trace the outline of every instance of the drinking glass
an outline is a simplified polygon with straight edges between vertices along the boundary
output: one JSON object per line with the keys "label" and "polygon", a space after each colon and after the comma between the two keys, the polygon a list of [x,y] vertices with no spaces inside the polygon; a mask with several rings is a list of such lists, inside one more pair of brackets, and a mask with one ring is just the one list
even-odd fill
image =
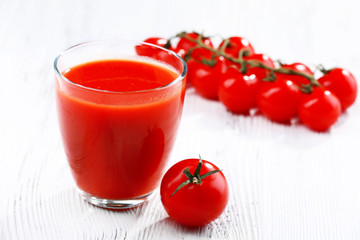
{"label": "drinking glass", "polygon": [[[137,206],[146,201],[159,184],[175,141],[177,131],[182,113],[185,92],[187,67],[184,61],[172,51],[150,44],[142,42],[138,43],[124,40],[103,40],[83,43],[73,46],[59,55],[54,62],[56,98],[59,122],[65,153],[78,190],[81,196],[90,203],[100,207],[111,209],[124,209]],[[110,85],[115,81],[126,81],[134,76],[138,72],[146,73],[152,81],[164,82],[159,73],[160,69],[170,71],[172,78],[161,86],[148,89],[119,91],[90,87],[70,77],[69,73],[80,66],[100,61],[106,64],[113,61],[136,62],[140,67],[134,69],[131,64],[122,73],[110,78],[105,71],[103,77]],[[80,74],[77,78],[85,77]]]}

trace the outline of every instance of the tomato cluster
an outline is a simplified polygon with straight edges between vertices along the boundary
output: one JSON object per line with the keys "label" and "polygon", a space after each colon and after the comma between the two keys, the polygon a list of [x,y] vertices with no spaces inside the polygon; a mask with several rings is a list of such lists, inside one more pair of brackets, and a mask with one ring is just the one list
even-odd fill
{"label": "tomato cluster", "polygon": [[340,115],[344,111],[354,103],[357,95],[357,84],[355,78],[349,71],[342,68],[334,68],[327,71],[322,68],[323,76],[315,80],[313,71],[303,63],[281,64],[277,68],[274,62],[267,54],[256,53],[252,44],[245,38],[236,36],[223,40],[216,48],[210,39],[194,32],[190,33],[183,32],[177,35],[179,40],[174,48],[167,39],[159,38],[149,38],[144,41],[173,50],[186,60],[188,67],[188,81],[200,95],[207,99],[218,100],[230,111],[237,114],[247,114],[253,109],[257,109],[270,120],[282,123],[290,123],[292,119],[299,118],[300,122],[315,131],[326,131],[336,122]]}

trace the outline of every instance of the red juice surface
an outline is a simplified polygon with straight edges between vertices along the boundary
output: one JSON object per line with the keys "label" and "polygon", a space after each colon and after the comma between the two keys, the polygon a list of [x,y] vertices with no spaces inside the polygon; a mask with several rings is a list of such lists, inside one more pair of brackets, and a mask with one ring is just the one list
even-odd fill
{"label": "red juice surface", "polygon": [[[73,67],[62,74],[72,82],[81,86],[76,86],[66,82],[56,81],[58,113],[65,151],[75,180],[79,188],[83,191],[97,197],[109,199],[129,199],[150,193],[158,186],[174,142],[181,115],[184,96],[184,81],[156,90],[148,90],[167,85],[176,79],[179,74],[164,65],[144,61],[130,60],[105,60],[103,61],[91,62]],[[86,90],[82,86],[91,88]]]}

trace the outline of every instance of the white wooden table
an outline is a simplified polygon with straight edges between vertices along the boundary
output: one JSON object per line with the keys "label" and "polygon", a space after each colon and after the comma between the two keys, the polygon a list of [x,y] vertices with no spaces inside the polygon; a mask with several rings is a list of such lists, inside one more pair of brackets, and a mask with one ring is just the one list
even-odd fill
{"label": "white wooden table", "polygon": [[302,239],[360,240],[360,108],[359,101],[344,114],[330,132],[321,134],[313,132],[300,125],[288,126],[273,123],[260,116],[249,117],[232,115],[218,102],[204,100],[191,89],[187,92],[184,112],[176,144],[169,165],[187,157],[195,157],[199,154],[222,167],[230,185],[230,198],[227,208],[220,218],[204,228],[190,230],[178,225],[169,219],[161,204],[158,191],[152,200],[140,208],[124,212],[113,212],[94,207],[81,199],[77,193],[63,151],[56,118],[52,64],[55,56],[68,47],[82,41],[110,38],[128,38],[140,40],[155,35],[168,37],[182,30],[196,30],[224,36],[241,35],[250,39],[257,51],[269,53],[274,59],[280,58],[286,62],[300,61],[310,64],[322,63],[329,67],[338,65],[350,69],[360,80],[360,3],[356,0],[330,1],[323,0],[281,1],[254,0],[248,1],[226,0],[139,1],[39,0],[0,0],[0,229],[0,239],[245,239],[249,240],[258,239],[291,240]]}

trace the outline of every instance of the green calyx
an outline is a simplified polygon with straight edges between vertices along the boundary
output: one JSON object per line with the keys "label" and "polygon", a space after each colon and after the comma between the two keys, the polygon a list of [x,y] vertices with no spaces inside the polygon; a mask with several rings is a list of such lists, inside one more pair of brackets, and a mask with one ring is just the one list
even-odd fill
{"label": "green calyx", "polygon": [[332,70],[334,69],[327,69],[321,64],[320,64],[316,66],[316,70],[317,68],[321,73],[326,74],[327,74]]}
{"label": "green calyx", "polygon": [[275,71],[269,71],[268,70],[267,75],[263,80],[263,81],[268,82],[274,82],[276,80],[276,76],[274,72]]}
{"label": "green calyx", "polygon": [[313,84],[309,83],[311,84],[302,84],[300,88],[299,86],[300,91],[304,92],[302,93],[310,94],[313,90]]}
{"label": "green calyx", "polygon": [[221,171],[222,170],[214,170],[206,173],[202,175],[200,175],[201,168],[203,164],[203,162],[200,155],[199,156],[199,162],[195,171],[192,175],[187,167],[183,172],[186,176],[188,179],[179,185],[176,189],[171,195],[170,197],[171,197],[178,191],[185,186],[191,184],[195,184],[200,185],[203,179],[211,175]]}
{"label": "green calyx", "polygon": [[171,40],[169,39],[164,46],[164,48],[169,49],[170,49],[171,45]]}
{"label": "green calyx", "polygon": [[213,67],[216,65],[217,61],[215,58],[215,55],[213,55],[210,60],[203,58],[202,59],[201,63],[202,63],[208,66]]}

